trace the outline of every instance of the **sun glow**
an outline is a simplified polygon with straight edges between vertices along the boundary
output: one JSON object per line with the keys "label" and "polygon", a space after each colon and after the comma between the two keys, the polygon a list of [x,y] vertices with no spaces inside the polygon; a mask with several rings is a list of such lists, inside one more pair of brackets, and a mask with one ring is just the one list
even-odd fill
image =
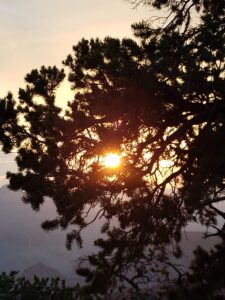
{"label": "sun glow", "polygon": [[121,161],[121,157],[117,154],[113,153],[110,153],[106,154],[103,158],[103,165],[106,166],[104,167],[115,168],[119,166]]}

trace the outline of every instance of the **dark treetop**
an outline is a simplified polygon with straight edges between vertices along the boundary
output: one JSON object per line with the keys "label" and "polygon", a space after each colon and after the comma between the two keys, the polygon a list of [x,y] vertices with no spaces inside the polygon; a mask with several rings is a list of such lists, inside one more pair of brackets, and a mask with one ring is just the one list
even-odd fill
{"label": "dark treetop", "polygon": [[[73,54],[66,58],[64,65],[69,68],[68,78],[74,91],[74,98],[69,102],[65,115],[55,104],[55,95],[57,88],[65,78],[65,72],[54,67],[43,67],[26,75],[26,87],[19,90],[19,101],[15,102],[10,94],[0,102],[0,134],[3,150],[8,152],[15,148],[18,152],[16,160],[19,170],[16,174],[8,173],[11,188],[15,190],[21,189],[25,192],[23,200],[37,210],[47,197],[51,197],[57,208],[58,215],[55,219],[44,222],[42,226],[47,230],[72,226],[72,230],[67,236],[67,247],[70,248],[74,239],[81,247],[82,243],[81,230],[101,217],[105,222],[101,232],[106,233],[95,242],[100,248],[98,253],[89,257],[89,267],[82,267],[77,271],[86,277],[89,284],[86,288],[94,292],[107,293],[109,287],[120,286],[125,282],[129,284],[138,292],[140,285],[151,281],[158,268],[167,275],[166,268],[169,264],[167,245],[174,243],[174,255],[180,255],[179,244],[182,228],[194,220],[214,229],[224,242],[224,227],[217,226],[217,216],[224,218],[225,213],[214,205],[224,200],[225,158],[225,88],[224,79],[225,65],[224,61],[225,1],[201,1],[195,0],[177,1],[157,0],[152,1],[131,1],[134,5],[143,4],[160,9],[167,8],[168,17],[159,20],[158,26],[150,20],[131,25],[136,39],[117,40],[113,38],[82,40],[73,48]],[[101,162],[101,157],[110,152],[122,154],[121,165],[117,168],[107,168]],[[41,97],[42,102],[37,102],[37,96]]]}

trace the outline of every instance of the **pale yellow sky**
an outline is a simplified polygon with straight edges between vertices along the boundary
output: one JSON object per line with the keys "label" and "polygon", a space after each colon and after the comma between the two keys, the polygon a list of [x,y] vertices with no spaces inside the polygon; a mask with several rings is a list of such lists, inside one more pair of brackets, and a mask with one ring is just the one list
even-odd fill
{"label": "pale yellow sky", "polygon": [[146,7],[140,7],[137,9],[132,9],[132,5],[124,0],[68,0],[61,1],[57,0],[0,0],[0,59],[1,63],[0,74],[0,97],[3,97],[9,90],[15,93],[19,87],[23,87],[24,83],[23,78],[32,68],[38,68],[42,65],[55,65],[61,68],[61,62],[71,51],[73,44],[83,37],[98,37],[102,38],[106,36],[121,37],[133,36],[130,27],[131,24],[144,18],[148,18],[151,14]]}

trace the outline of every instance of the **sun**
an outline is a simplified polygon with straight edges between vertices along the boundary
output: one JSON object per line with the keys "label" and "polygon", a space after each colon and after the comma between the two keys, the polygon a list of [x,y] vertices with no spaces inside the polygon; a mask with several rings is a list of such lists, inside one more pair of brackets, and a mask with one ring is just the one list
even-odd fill
{"label": "sun", "polygon": [[121,161],[121,157],[117,154],[113,153],[110,153],[106,154],[103,158],[103,165],[106,166],[104,167],[115,168],[119,166]]}

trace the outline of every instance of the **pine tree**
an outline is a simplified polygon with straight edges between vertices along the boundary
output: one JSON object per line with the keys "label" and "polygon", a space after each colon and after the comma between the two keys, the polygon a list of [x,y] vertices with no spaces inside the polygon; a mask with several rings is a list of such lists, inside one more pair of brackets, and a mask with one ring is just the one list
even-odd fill
{"label": "pine tree", "polygon": [[[173,255],[181,255],[179,247],[182,229],[194,220],[208,227],[213,227],[224,242],[224,227],[217,224],[217,216],[224,218],[225,213],[215,205],[224,201],[225,157],[225,111],[224,96],[225,90],[224,77],[225,65],[224,61],[225,1],[205,1],[191,0],[183,1],[159,0],[133,1],[133,5],[144,4],[159,9],[169,8],[170,14],[159,27],[147,20],[132,25],[135,39],[116,39],[112,38],[83,40],[73,47],[73,54],[68,56],[63,63],[69,70],[68,79],[74,91],[74,98],[68,105],[65,116],[55,104],[56,90],[65,78],[65,71],[52,67],[31,71],[26,77],[27,86],[19,91],[19,102],[15,103],[11,95],[1,101],[0,122],[2,126],[1,139],[4,151],[8,152],[13,147],[18,150],[16,161],[19,168],[18,173],[8,173],[11,190],[21,189],[25,192],[23,200],[38,210],[48,196],[53,199],[59,216],[43,223],[43,229],[67,228],[72,225],[74,229],[67,236],[67,247],[70,248],[74,240],[82,247],[82,230],[100,218],[106,220],[102,230],[104,237],[100,237],[95,243],[100,248],[99,252],[88,257],[89,265],[78,270],[79,275],[86,276],[87,282],[86,291],[105,294],[116,287],[122,289],[129,284],[138,294],[142,286],[159,278],[168,275],[169,255],[166,247],[172,243],[176,245]],[[104,155],[111,152],[122,155],[119,168],[109,168],[102,163]],[[89,213],[97,209],[97,214],[90,220]],[[37,104],[36,96],[42,97],[43,104]]]}

